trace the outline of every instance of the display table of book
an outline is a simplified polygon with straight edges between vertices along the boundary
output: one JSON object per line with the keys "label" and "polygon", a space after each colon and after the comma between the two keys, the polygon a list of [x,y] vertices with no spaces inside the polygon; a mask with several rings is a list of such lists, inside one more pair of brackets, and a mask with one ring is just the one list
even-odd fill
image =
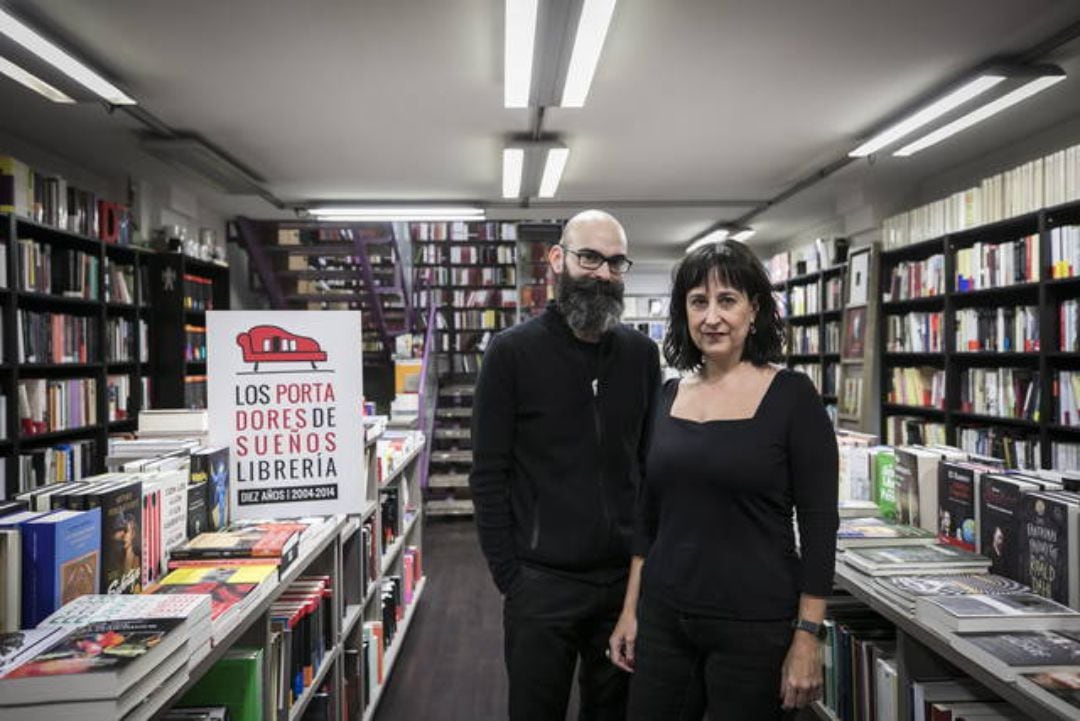
{"label": "display table of book", "polygon": [[[189,532],[172,545],[163,544],[164,534],[144,529],[139,547],[145,559],[159,542],[167,549],[167,573],[144,581],[140,593],[106,595],[91,584],[77,595],[58,591],[51,606],[44,600],[25,606],[20,630],[0,635],[0,721],[213,720],[229,717],[232,721],[313,721],[370,718],[392,671],[424,589],[418,461],[424,441],[422,433],[387,431],[368,442],[364,501],[355,513],[282,519],[240,519],[208,531]],[[57,485],[50,494],[39,493],[0,516],[0,529],[11,536],[5,548],[17,549],[20,532],[29,538],[36,527],[81,522],[88,542],[102,538],[101,519],[112,515],[109,509],[49,511],[45,500],[63,495],[83,497],[106,484],[134,486],[135,498],[155,488],[152,477],[140,470]],[[38,582],[29,564],[22,589],[29,594]],[[190,469],[173,469],[183,489]],[[24,510],[28,504],[45,510]]]}
{"label": "display table of book", "polygon": [[[881,592],[876,579],[866,576],[838,559],[835,577],[836,587],[867,606],[895,626],[895,655],[898,689],[910,689],[914,679],[950,678],[956,676],[956,670],[969,677],[1028,717],[1042,721],[1076,721],[1078,712],[1022,678],[1022,672],[1031,669],[1012,669],[982,657],[969,641],[959,634],[926,622],[923,615],[904,607],[900,601]],[[915,711],[911,693],[899,692],[896,696],[898,719],[922,718]],[[830,721],[839,717],[822,703],[816,703],[812,708],[819,717]],[[1031,634],[1037,635],[1037,623],[1031,622]],[[982,575],[975,578],[996,579],[1001,577]],[[1061,628],[1063,623],[1057,621],[1053,626]],[[873,669],[869,683],[873,685]]]}

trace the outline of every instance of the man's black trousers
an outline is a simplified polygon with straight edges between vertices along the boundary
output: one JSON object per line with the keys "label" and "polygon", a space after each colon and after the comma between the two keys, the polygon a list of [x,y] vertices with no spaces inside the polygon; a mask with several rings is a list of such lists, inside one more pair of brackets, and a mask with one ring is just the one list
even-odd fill
{"label": "man's black trousers", "polygon": [[504,611],[505,654],[510,686],[509,721],[565,721],[575,667],[580,659],[579,673],[580,721],[625,721],[628,675],[609,662],[604,652],[621,610],[626,581],[597,585],[524,567],[505,598]]}

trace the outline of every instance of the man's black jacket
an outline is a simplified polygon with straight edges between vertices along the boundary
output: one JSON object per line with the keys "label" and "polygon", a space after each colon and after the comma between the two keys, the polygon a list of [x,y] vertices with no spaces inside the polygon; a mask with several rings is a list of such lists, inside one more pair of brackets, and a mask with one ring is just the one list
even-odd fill
{"label": "man's black jacket", "polygon": [[473,463],[470,480],[481,544],[498,588],[505,593],[515,580],[522,563],[588,579],[604,580],[625,572],[629,562],[636,492],[644,466],[646,424],[659,380],[658,350],[655,343],[637,331],[621,325],[603,335],[599,345],[598,383],[594,392],[588,366],[565,319],[552,302],[542,315],[496,335],[485,355],[475,391],[472,427]]}

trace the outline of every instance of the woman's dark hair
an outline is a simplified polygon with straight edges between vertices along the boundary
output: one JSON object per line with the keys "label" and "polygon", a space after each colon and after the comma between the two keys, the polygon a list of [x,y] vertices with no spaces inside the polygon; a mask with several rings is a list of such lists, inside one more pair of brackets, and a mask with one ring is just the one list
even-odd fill
{"label": "woman's dark hair", "polygon": [[719,242],[709,243],[687,255],[674,269],[670,305],[670,318],[663,345],[664,355],[669,365],[681,371],[689,371],[699,368],[703,361],[701,352],[693,342],[689,332],[686,302],[689,291],[704,284],[713,275],[724,284],[745,294],[751,303],[756,305],[755,332],[747,336],[742,357],[757,366],[781,360],[784,341],[784,323],[779,314],[768,275],[759,259],[743,243],[729,239]]}

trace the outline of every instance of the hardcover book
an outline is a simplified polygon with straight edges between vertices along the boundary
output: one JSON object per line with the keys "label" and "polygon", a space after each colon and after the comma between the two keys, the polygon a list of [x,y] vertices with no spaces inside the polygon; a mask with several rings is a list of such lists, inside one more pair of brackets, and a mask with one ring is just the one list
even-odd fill
{"label": "hardcover book", "polygon": [[301,532],[308,526],[294,523],[269,523],[231,527],[220,532],[204,533],[194,538],[172,552],[171,557],[174,561],[209,559],[245,558],[274,559],[284,569],[296,558]]}
{"label": "hardcover book", "polygon": [[870,451],[874,497],[883,518],[894,522],[898,520],[897,492],[895,470],[895,452],[891,446],[877,446]]}
{"label": "hardcover book", "polygon": [[101,510],[96,508],[88,511],[58,511],[22,524],[25,569],[22,602],[24,627],[33,627],[56,609],[82,595],[98,592],[100,579]]}
{"label": "hardcover book", "polygon": [[104,485],[94,486],[84,492],[82,505],[87,508],[100,507],[102,514],[102,576],[101,587],[103,592],[112,594],[140,592],[142,587],[143,526],[142,521],[142,482],[128,478]]}
{"label": "hardcover book", "polygon": [[991,559],[991,572],[1019,581],[1022,579],[1020,568],[1020,522],[1019,518],[1020,500],[1024,493],[1039,490],[1037,485],[1015,477],[998,474],[987,474],[979,480],[979,503],[977,511],[977,523],[979,530],[979,542],[978,551]]}
{"label": "hardcover book", "polygon": [[1007,595],[977,595],[926,597],[919,598],[916,603],[916,617],[927,624],[948,631],[991,631],[1080,630],[1080,613],[1074,610],[1038,595],[1030,593]]}
{"label": "hardcover book", "polygon": [[1020,673],[1032,673],[1080,665],[1080,632],[1066,631],[1017,631],[1003,633],[987,632],[959,634],[953,642],[954,647],[986,666],[1003,680],[1014,681]]}
{"label": "hardcover book", "polygon": [[1075,499],[1064,493],[1033,492],[1023,497],[1020,504],[1020,580],[1030,586],[1035,592],[1074,608],[1080,608],[1080,571],[1076,570],[1080,562],[1080,499]]}
{"label": "hardcover book", "polygon": [[975,518],[977,478],[983,473],[988,472],[993,469],[965,462],[944,461],[939,465],[938,494],[938,537],[942,543],[954,545],[972,552],[976,552],[976,523]]}
{"label": "hardcover book", "polygon": [[871,575],[899,575],[978,572],[985,570],[989,565],[989,561],[984,557],[950,546],[937,544],[931,545],[893,546],[874,548],[854,548],[845,550],[841,558],[849,565]]}
{"label": "hardcover book", "polygon": [[66,629],[50,628],[38,628],[12,631],[0,634],[0,676],[34,657],[41,652],[55,643],[58,639],[66,634]]}
{"label": "hardcover book", "polygon": [[933,533],[917,527],[892,523],[879,518],[857,518],[855,519],[841,519],[837,532],[838,548],[932,544],[937,540]]}
{"label": "hardcover book", "polygon": [[210,530],[210,523],[206,483],[196,483],[187,485],[187,537],[193,539],[201,534]]}
{"label": "hardcover book", "polygon": [[277,566],[266,564],[227,565],[227,561],[217,566],[198,566],[179,568],[169,573],[160,583],[148,590],[148,594],[209,594],[211,598],[211,618],[215,622],[214,635],[215,641],[220,640],[235,617],[241,614],[243,610],[263,597],[269,587],[267,580],[276,577]]}
{"label": "hardcover book", "polygon": [[922,448],[910,447],[896,448],[896,459],[895,470],[897,486],[897,495],[898,521],[903,524],[917,526],[930,531],[937,532],[938,476],[939,454]]}
{"label": "hardcover book", "polygon": [[212,448],[201,448],[191,454],[191,483],[202,482],[207,484],[208,520],[208,530],[217,531],[227,527],[229,516],[229,447],[214,447]]}

